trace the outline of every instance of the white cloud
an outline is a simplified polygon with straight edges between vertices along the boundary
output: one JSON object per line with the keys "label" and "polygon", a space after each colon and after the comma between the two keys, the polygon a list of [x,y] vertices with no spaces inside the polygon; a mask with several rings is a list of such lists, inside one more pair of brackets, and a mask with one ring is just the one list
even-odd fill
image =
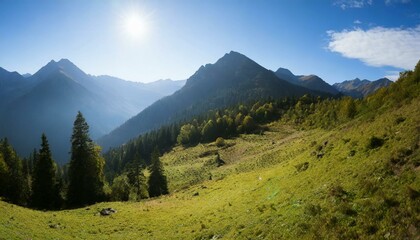
{"label": "white cloud", "polygon": [[420,57],[420,25],[414,28],[392,28],[376,27],[366,30],[358,28],[352,30],[334,31],[328,31],[329,38],[328,50],[339,53],[343,56],[349,58],[358,59],[362,61],[367,65],[380,67],[383,66],[390,66],[403,69],[413,69]]}
{"label": "white cloud", "polygon": [[394,3],[398,4],[399,3],[405,4],[411,2],[411,0],[385,0],[385,4],[389,6],[390,5],[394,4]]}
{"label": "white cloud", "polygon": [[344,10],[348,8],[362,8],[369,5],[372,5],[372,1],[374,0],[336,0],[333,4],[336,6],[338,6]]}
{"label": "white cloud", "polygon": [[394,81],[398,80],[399,76],[399,73],[401,72],[395,71],[387,71],[385,76],[383,77],[385,77],[393,81]]}
{"label": "white cloud", "polygon": [[357,24],[361,24],[363,23],[359,20],[356,20],[352,23]]}

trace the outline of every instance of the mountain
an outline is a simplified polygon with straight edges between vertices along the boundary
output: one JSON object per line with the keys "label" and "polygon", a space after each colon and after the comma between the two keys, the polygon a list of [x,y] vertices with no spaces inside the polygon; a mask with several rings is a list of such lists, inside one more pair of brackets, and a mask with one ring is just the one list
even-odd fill
{"label": "mountain", "polygon": [[[50,211],[29,209],[5,202],[5,198],[0,199],[0,227],[1,237],[5,239],[28,239],[37,236],[47,239],[56,238],[58,234],[61,239],[103,239],[107,238],[142,239],[379,239],[419,239],[420,185],[419,165],[420,153],[419,141],[420,91],[420,62],[414,72],[407,72],[397,81],[388,88],[363,100],[354,102],[357,113],[353,119],[341,115],[343,105],[348,103],[349,99],[304,104],[306,109],[314,107],[314,111],[301,112],[302,106],[290,113],[303,116],[310,121],[297,122],[287,116],[272,122],[263,134],[243,135],[225,140],[225,147],[219,147],[213,142],[188,147],[177,146],[166,152],[160,157],[169,185],[170,196],[145,199],[138,201],[116,202],[122,198],[121,191],[113,191],[111,197],[118,195],[112,202],[104,202],[81,208]],[[114,179],[112,188],[118,190],[127,188],[120,176]],[[100,217],[98,212],[105,207],[117,209],[112,216]],[[325,123],[326,118],[332,120],[322,127],[314,123]],[[118,152],[119,157],[132,150]],[[224,165],[217,164],[222,158]],[[132,186],[131,193],[136,191]]]}
{"label": "mountain", "polygon": [[58,162],[63,163],[67,161],[70,148],[70,139],[74,118],[79,110],[83,113],[90,127],[91,137],[95,139],[107,133],[158,99],[171,93],[170,90],[175,91],[179,83],[171,81],[158,83],[163,90],[157,88],[153,89],[153,85],[128,81],[108,76],[94,76],[88,75],[67,59],[63,59],[57,62],[51,61],[30,77],[25,78],[17,73],[11,73],[0,68],[0,104],[0,113],[2,117],[0,121],[0,138],[7,137],[14,146],[20,155],[25,156],[39,146],[39,140],[42,133],[46,133],[49,140],[54,157]]}
{"label": "mountain", "polygon": [[279,68],[275,73],[278,78],[285,80],[293,84],[297,85],[302,86],[309,89],[328,93],[333,95],[337,95],[339,92],[333,87],[327,83],[319,77],[315,75],[299,76],[294,75],[290,70],[283,68]]}
{"label": "mountain", "polygon": [[285,80],[289,82],[294,84],[298,84],[299,80],[298,77],[293,74],[289,69],[283,68],[280,67],[275,73],[277,77],[283,80]]}
{"label": "mountain", "polygon": [[232,51],[221,58],[215,63],[202,66],[189,78],[183,88],[171,95],[159,100],[141,112],[107,135],[99,139],[98,142],[105,150],[111,147],[118,146],[143,133],[159,127],[167,123],[183,120],[211,109],[221,108],[230,105],[257,99],[272,97],[278,98],[282,97],[301,96],[308,93],[319,95],[326,94],[292,84],[284,80],[279,79],[272,71],[266,69],[247,57],[239,53]]}
{"label": "mountain", "polygon": [[352,80],[347,80],[341,83],[334,83],[333,87],[344,94],[347,95],[357,98],[361,98],[366,96],[378,90],[379,88],[386,87],[393,83],[392,81],[386,78],[382,78],[374,81],[366,80],[367,79],[361,80],[358,78],[356,78]]}
{"label": "mountain", "polygon": [[165,80],[160,80],[149,83],[146,83],[144,87],[149,90],[151,91],[158,92],[166,96],[170,95],[178,90],[185,85],[186,81],[187,80],[177,80],[163,79]]}
{"label": "mountain", "polygon": [[329,93],[333,95],[335,95],[339,93],[338,91],[319,77],[315,75],[310,75],[306,76],[300,76],[299,79],[300,85],[308,88],[314,90],[316,90]]}
{"label": "mountain", "polygon": [[10,72],[0,67],[0,109],[1,109],[9,103],[23,94],[28,87],[27,81],[26,80],[23,76],[16,72]]}

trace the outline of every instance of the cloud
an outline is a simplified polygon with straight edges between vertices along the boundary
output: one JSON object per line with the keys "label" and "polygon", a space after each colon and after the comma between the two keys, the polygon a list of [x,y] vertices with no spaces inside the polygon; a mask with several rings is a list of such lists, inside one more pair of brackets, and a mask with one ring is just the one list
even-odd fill
{"label": "cloud", "polygon": [[385,76],[383,76],[393,81],[396,81],[399,77],[400,72],[396,71],[387,71]]}
{"label": "cloud", "polygon": [[332,31],[326,32],[329,36],[328,50],[339,53],[346,58],[358,59],[370,66],[382,67],[383,66],[390,66],[402,69],[413,69],[420,57],[420,24],[416,28],[392,28],[376,27],[366,30],[356,28],[352,30]]}
{"label": "cloud", "polygon": [[356,20],[352,23],[357,24],[361,24],[363,23],[359,20]]}
{"label": "cloud", "polygon": [[393,3],[397,4],[400,3],[404,4],[409,3],[412,1],[410,0],[385,0],[385,4],[389,6],[390,5],[395,4]]}
{"label": "cloud", "polygon": [[362,8],[369,5],[372,5],[372,1],[374,0],[336,0],[333,4],[333,5],[338,6],[344,10],[350,8]]}

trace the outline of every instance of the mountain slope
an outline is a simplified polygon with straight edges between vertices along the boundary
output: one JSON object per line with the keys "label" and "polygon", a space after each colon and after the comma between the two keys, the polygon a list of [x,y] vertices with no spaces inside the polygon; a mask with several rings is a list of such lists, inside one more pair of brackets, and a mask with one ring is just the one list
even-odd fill
{"label": "mountain slope", "polygon": [[357,98],[361,98],[366,96],[374,92],[383,87],[386,87],[393,83],[393,82],[386,78],[382,78],[374,81],[370,81],[365,79],[363,80],[359,80],[361,79],[357,78],[352,80],[347,80],[341,83],[337,83],[333,84],[333,87],[339,91],[347,95]]}
{"label": "mountain slope", "polygon": [[0,67],[0,114],[6,105],[23,94],[27,90],[28,86],[28,81],[22,76],[19,73],[15,72],[10,72]]}
{"label": "mountain slope", "polygon": [[[420,102],[418,97],[400,106],[381,113],[373,112],[375,117],[361,116],[329,131],[320,129],[299,130],[282,122],[275,122],[269,125],[270,130],[263,135],[245,135],[226,141],[229,147],[219,148],[212,143],[189,148],[177,147],[162,157],[172,193],[168,196],[136,202],[109,202],[96,204],[87,208],[49,212],[31,210],[5,203],[0,201],[0,231],[6,239],[24,238],[97,239],[105,238],[114,239],[169,239],[380,239],[416,239],[419,233],[418,215],[420,211],[420,198],[417,194],[420,189],[420,180],[416,166],[420,155],[419,140]],[[387,136],[386,143],[374,149],[365,149],[372,135]],[[111,207],[118,211],[111,218],[99,216],[98,210]],[[223,167],[217,167],[212,152],[217,152],[226,163]],[[321,146],[325,154],[321,159],[312,154]],[[403,116],[404,122],[397,122]]]}
{"label": "mountain slope", "polygon": [[233,51],[221,58],[214,64],[209,64],[200,67],[196,73],[189,78],[183,88],[171,95],[156,102],[107,135],[98,140],[101,146],[105,149],[123,144],[130,139],[137,136],[142,133],[149,131],[169,122],[179,121],[197,114],[202,113],[210,109],[221,108],[229,105],[252,100],[273,97],[301,96],[308,93],[322,95],[322,93],[313,91],[290,83],[280,79],[271,71],[264,68],[242,54]]}
{"label": "mountain slope", "polygon": [[285,80],[289,82],[294,84],[298,84],[299,81],[298,77],[293,74],[289,69],[283,68],[277,68],[279,69],[275,72],[276,76],[283,80]]}
{"label": "mountain slope", "polygon": [[327,83],[319,77],[315,75],[309,75],[307,76],[301,76],[298,78],[299,80],[300,85],[313,90],[321,91],[329,93],[333,95],[335,95],[339,93],[336,89]]}
{"label": "mountain slope", "polygon": [[90,123],[95,122],[91,126],[91,136],[99,136],[104,130],[111,127],[119,122],[124,120],[122,117],[115,114],[116,110],[112,111],[103,99],[97,96],[58,70],[57,72],[52,72],[28,93],[10,104],[6,110],[7,113],[2,120],[2,134],[8,137],[11,142],[19,153],[29,154],[32,149],[38,147],[41,134],[45,132],[49,139],[54,157],[62,163],[68,158],[69,146],[72,126],[75,116],[79,110],[83,112]]}
{"label": "mountain slope", "polygon": [[334,95],[337,95],[339,92],[333,87],[317,76],[316,75],[298,76],[294,75],[290,70],[283,68],[279,68],[275,73],[277,77],[278,77],[289,82],[309,89],[317,91],[324,92]]}
{"label": "mountain slope", "polygon": [[90,127],[91,138],[97,138],[107,133],[158,99],[168,94],[171,90],[175,90],[177,85],[170,81],[159,83],[163,90],[155,89],[149,91],[148,84],[131,82],[108,76],[101,76],[97,77],[88,75],[67,59],[63,59],[57,62],[52,60],[33,75],[26,78],[16,73],[10,73],[0,68],[0,113],[2,117],[0,121],[0,138],[7,137],[17,150],[20,155],[27,156],[33,149],[38,147],[41,134],[45,132],[51,143],[53,155],[58,162],[63,163],[67,161],[70,148],[70,137],[74,119],[79,109],[83,113]]}

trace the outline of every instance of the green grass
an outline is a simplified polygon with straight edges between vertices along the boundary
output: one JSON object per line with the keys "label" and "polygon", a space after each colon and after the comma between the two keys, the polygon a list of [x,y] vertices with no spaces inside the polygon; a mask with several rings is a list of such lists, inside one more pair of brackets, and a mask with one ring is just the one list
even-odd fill
{"label": "green grass", "polygon": [[[269,125],[270,130],[263,135],[243,135],[235,139],[225,140],[227,147],[218,147],[213,143],[188,148],[178,147],[162,157],[168,177],[171,194],[165,197],[137,202],[113,202],[96,204],[86,208],[71,210],[46,212],[30,210],[0,201],[0,239],[204,239],[351,239],[355,238],[370,239],[414,239],[419,236],[420,220],[420,197],[416,195],[420,189],[419,171],[420,153],[420,100],[413,100],[410,104],[390,110],[379,116],[360,117],[331,131],[317,129],[301,131],[277,121]],[[111,216],[103,217],[97,214],[99,210],[106,207],[115,208],[118,212]],[[383,139],[383,145],[370,147],[372,137]],[[215,152],[218,152],[225,165],[217,168]]]}

